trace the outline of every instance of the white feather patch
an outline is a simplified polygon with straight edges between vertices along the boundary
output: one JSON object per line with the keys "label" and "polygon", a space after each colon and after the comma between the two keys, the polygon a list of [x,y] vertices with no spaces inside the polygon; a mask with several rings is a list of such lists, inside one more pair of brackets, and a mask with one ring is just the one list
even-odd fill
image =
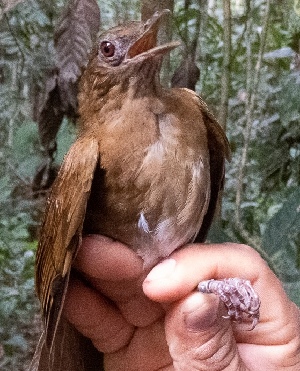
{"label": "white feather patch", "polygon": [[138,228],[144,232],[148,234],[151,233],[150,228],[149,230],[149,225],[145,217],[143,211],[141,214],[140,212],[140,217],[138,221]]}

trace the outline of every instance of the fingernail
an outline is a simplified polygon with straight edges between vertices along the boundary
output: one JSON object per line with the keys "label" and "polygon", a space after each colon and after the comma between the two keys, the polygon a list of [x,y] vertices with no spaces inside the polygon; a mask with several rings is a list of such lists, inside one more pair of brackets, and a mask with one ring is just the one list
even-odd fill
{"label": "fingernail", "polygon": [[166,259],[160,263],[153,268],[147,276],[145,280],[146,281],[152,281],[165,278],[169,276],[174,272],[176,264],[176,260],[174,259]]}

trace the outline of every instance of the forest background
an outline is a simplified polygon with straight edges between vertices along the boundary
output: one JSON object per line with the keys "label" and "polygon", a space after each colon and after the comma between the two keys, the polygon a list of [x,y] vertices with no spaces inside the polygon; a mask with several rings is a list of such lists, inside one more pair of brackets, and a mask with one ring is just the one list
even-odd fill
{"label": "forest background", "polygon": [[195,84],[195,90],[203,97],[226,130],[232,151],[232,160],[227,166],[221,216],[209,236],[210,241],[235,241],[249,244],[259,251],[280,278],[293,301],[300,305],[300,0],[174,0],[149,1],[101,0],[0,0],[0,269],[0,370],[26,370],[40,329],[37,299],[34,294],[34,259],[39,227],[47,190],[63,157],[76,135],[76,91],[81,69],[85,64],[88,50],[99,26],[98,5],[101,13],[100,29],[106,29],[113,25],[139,18],[154,9],[167,7],[173,10],[173,19],[166,27],[166,36],[181,41],[182,47],[173,53],[164,68],[163,82],[172,79],[173,83]]}

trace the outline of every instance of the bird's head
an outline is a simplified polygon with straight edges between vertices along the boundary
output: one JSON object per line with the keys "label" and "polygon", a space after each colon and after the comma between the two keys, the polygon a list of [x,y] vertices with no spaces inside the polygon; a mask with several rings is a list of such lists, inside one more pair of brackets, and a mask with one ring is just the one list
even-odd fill
{"label": "bird's head", "polygon": [[[129,94],[132,96],[138,96],[160,91],[159,75],[161,63],[163,56],[181,44],[178,42],[170,42],[162,45],[158,45],[157,37],[160,25],[161,18],[169,14],[170,10],[164,10],[156,13],[145,22],[138,21],[129,23],[112,28],[100,35],[93,49],[86,69],[80,81],[79,104],[79,113],[86,127],[93,114],[99,112],[104,106],[110,111],[121,105],[124,98]],[[106,105],[109,101],[109,107]]]}
{"label": "bird's head", "polygon": [[108,87],[117,84],[121,81],[138,74],[142,77],[143,72],[146,74],[155,69],[159,71],[161,58],[173,49],[180,45],[178,41],[166,43],[162,45],[158,45],[157,38],[161,18],[169,14],[170,10],[165,10],[157,12],[149,19],[145,22],[138,21],[134,21],[112,28],[100,35],[93,50],[83,79],[90,79],[98,85],[97,89],[101,88],[97,82],[99,82]]}
{"label": "bird's head", "polygon": [[149,19],[145,22],[134,21],[122,26],[118,26],[111,29],[100,36],[97,45],[97,49],[98,65],[105,68],[112,69],[116,67],[121,67],[135,66],[146,60],[161,56],[162,56],[179,45],[179,42],[172,42],[161,45],[157,45],[157,36],[161,18],[171,12],[166,9],[160,12],[157,12]]}

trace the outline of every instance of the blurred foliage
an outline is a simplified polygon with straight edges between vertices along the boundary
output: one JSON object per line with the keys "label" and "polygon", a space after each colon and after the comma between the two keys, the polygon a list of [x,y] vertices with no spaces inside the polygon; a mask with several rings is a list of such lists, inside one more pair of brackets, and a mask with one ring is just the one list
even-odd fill
{"label": "blurred foliage", "polygon": [[[37,233],[44,205],[45,197],[35,193],[30,189],[33,176],[41,158],[39,151],[37,127],[35,123],[29,121],[24,123],[15,130],[13,143],[11,148],[7,148],[0,159],[0,268],[0,357],[2,348],[3,355],[0,359],[0,370],[27,370],[35,348],[40,331],[40,319],[38,313],[39,306],[34,293],[34,254],[37,243]],[[68,149],[74,137],[74,129],[66,121],[59,130],[57,152],[57,161],[61,162],[63,156]]]}
{"label": "blurred foliage", "polygon": [[4,353],[0,361],[0,366],[1,370],[24,370],[28,369],[29,361],[33,354],[38,334],[39,327],[39,317],[36,315],[38,307],[33,289],[33,276],[34,250],[36,244],[24,243],[24,239],[28,238],[27,223],[28,215],[20,213],[10,218],[1,216],[0,233],[1,233],[0,250],[0,317],[0,333],[1,345]]}
{"label": "blurred foliage", "polygon": [[[236,229],[233,216],[236,205],[237,172],[244,143],[243,132],[246,120],[245,107],[249,92],[246,79],[247,57],[246,21],[251,17],[252,30],[250,39],[252,58],[254,68],[260,44],[261,27],[265,0],[250,0],[251,12],[245,8],[246,1],[231,0],[232,8],[232,46],[230,95],[227,133],[232,149],[232,161],[227,167],[227,178],[222,211],[222,230],[214,229],[210,238],[221,241],[229,239],[255,245],[264,251],[270,264],[276,271],[294,301],[300,306],[300,234],[300,189],[300,59],[299,54],[300,16],[294,11],[294,0],[272,1],[267,43],[256,100],[247,165],[243,182],[243,199],[241,203],[243,231]],[[0,126],[0,341],[0,370],[26,370],[26,362],[30,357],[39,326],[36,303],[33,291],[33,262],[38,228],[45,198],[33,192],[31,186],[35,171],[42,158],[36,124],[32,119],[35,115],[37,91],[42,88],[47,69],[54,64],[53,41],[54,28],[65,1],[53,0],[46,2],[39,0],[29,0],[18,4],[7,12],[0,12]],[[221,94],[223,31],[222,1],[218,0],[208,2],[192,1],[187,11],[182,0],[175,3],[174,20],[174,38],[186,42],[186,27],[191,41],[195,31],[196,18],[200,17],[200,38],[195,59],[202,73],[196,89],[217,113]],[[103,29],[126,20],[138,18],[140,1],[126,1],[107,0],[99,2]],[[71,123],[64,121],[59,133],[56,160],[59,165],[77,131]],[[173,71],[179,64],[179,51],[174,51],[171,63]]]}
{"label": "blurred foliage", "polygon": [[[29,184],[27,178],[28,174],[34,171],[34,160],[31,165],[30,158],[34,144],[32,140],[32,127],[21,127],[16,132],[16,143],[10,150],[6,149],[1,158],[0,163],[1,176],[0,181],[0,300],[0,341],[3,352],[0,362],[0,370],[25,370],[22,365],[28,363],[28,355],[32,353],[37,334],[38,325],[34,326],[38,306],[33,292],[33,273],[34,253],[36,241],[31,242],[31,232],[36,229],[38,222],[35,218],[38,204],[28,195]],[[35,142],[38,136],[35,135]]]}

